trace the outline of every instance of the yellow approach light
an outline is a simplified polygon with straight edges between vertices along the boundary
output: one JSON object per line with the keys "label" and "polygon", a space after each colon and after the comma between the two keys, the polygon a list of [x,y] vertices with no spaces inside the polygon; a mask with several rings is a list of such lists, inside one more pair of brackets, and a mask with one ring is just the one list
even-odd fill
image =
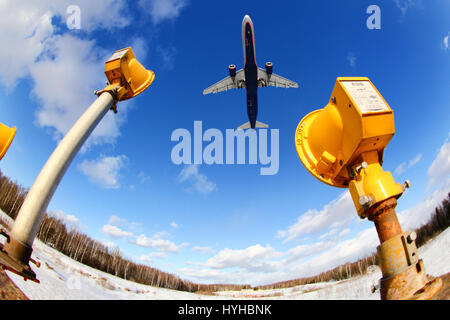
{"label": "yellow approach light", "polygon": [[[101,91],[97,91],[96,94],[99,95],[106,91],[115,93],[117,101],[123,101],[135,97],[141,93],[153,83],[155,76],[154,72],[146,69],[137,61],[131,48],[129,47],[117,51],[105,62],[105,74],[108,79],[109,85]],[[115,107],[114,110],[116,112]]]}
{"label": "yellow approach light", "polygon": [[384,149],[387,145],[395,132],[393,112],[384,99],[368,78],[364,77],[338,77],[328,104],[322,109],[311,112],[302,119],[297,127],[295,135],[295,144],[298,155],[302,163],[309,172],[318,179],[323,182],[336,187],[349,187],[359,216],[363,216],[366,209],[371,205],[394,196],[399,197],[403,192],[403,186],[395,182],[391,174],[383,171],[381,167]]}
{"label": "yellow approach light", "polygon": [[9,148],[10,145],[15,136],[16,131],[16,127],[9,128],[9,127],[1,123],[0,124],[0,160],[3,158]]}
{"label": "yellow approach light", "polygon": [[300,121],[295,132],[295,146],[301,162],[312,175],[321,181],[335,187],[348,187],[358,215],[362,218],[367,218],[375,224],[380,244],[377,248],[377,256],[383,276],[380,280],[380,296],[382,300],[403,299],[431,299],[442,287],[442,282],[439,278],[429,281],[425,271],[423,261],[419,259],[415,240],[416,236],[414,232],[403,232],[395,211],[397,200],[409,185],[408,180],[404,184],[396,183],[390,173],[382,170],[383,151],[395,133],[393,112],[384,99],[368,78],[362,77],[338,77],[328,104],[322,109],[311,112]]}

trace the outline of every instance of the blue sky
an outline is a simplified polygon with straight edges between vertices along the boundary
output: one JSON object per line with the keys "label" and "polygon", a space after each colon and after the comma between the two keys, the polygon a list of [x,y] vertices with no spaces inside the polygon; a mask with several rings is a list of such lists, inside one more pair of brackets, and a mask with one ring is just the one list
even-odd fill
{"label": "blue sky", "polygon": [[[108,113],[69,168],[47,209],[94,238],[117,247],[129,258],[198,282],[231,282],[259,284],[312,275],[373,252],[378,242],[372,223],[358,218],[347,191],[323,184],[309,174],[298,159],[293,141],[294,129],[305,114],[325,106],[338,76],[368,76],[394,111],[396,133],[385,151],[383,167],[400,183],[409,178],[413,186],[400,199],[397,209],[403,228],[418,226],[426,220],[433,207],[450,191],[449,101],[450,97],[449,1],[229,1],[225,2],[173,0],[107,1],[43,1],[3,1],[0,5],[0,41],[5,44],[0,53],[0,122],[18,128],[15,140],[0,165],[1,171],[29,188],[59,140],[95,98],[93,91],[103,88],[105,79],[103,72],[104,62],[116,50],[131,45],[139,62],[156,73],[155,81],[147,91],[130,101],[118,103],[118,114]],[[212,165],[186,166],[172,164],[171,151],[176,143],[170,140],[171,132],[183,127],[193,133],[194,121],[202,121],[203,129],[216,128],[224,132],[247,121],[244,91],[236,90],[202,97],[202,90],[228,75],[228,64],[236,64],[238,69],[243,67],[241,24],[244,14],[249,14],[255,26],[256,61],[262,68],[267,60],[274,63],[274,72],[299,83],[300,89],[262,88],[259,92],[259,120],[280,131],[279,172],[275,175],[259,175],[260,165]],[[369,30],[366,26],[367,6],[377,4],[381,11],[381,30]],[[75,30],[66,27],[68,5],[79,5],[82,28]]]}

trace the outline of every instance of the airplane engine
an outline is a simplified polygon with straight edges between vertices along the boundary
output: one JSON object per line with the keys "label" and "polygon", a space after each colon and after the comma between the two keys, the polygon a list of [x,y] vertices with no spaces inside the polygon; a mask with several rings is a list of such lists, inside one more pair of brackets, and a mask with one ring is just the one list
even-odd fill
{"label": "airplane engine", "polygon": [[230,77],[234,78],[236,75],[236,65],[232,64],[230,65],[229,66],[229,71]]}
{"label": "airplane engine", "polygon": [[265,66],[267,75],[271,76],[270,75],[272,74],[273,66],[272,62],[266,62],[266,65]]}

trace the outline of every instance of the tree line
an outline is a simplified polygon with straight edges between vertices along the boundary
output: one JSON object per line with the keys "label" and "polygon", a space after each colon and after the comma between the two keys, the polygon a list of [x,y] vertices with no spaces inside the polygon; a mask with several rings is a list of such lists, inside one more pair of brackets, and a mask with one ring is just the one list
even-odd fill
{"label": "tree line", "polygon": [[[366,274],[369,266],[374,265],[378,265],[378,261],[376,251],[370,255],[366,257],[353,262],[340,265],[330,270],[314,276],[279,282],[271,284],[259,286],[255,287],[258,289],[275,289],[291,287],[308,284],[330,281],[338,281],[350,278],[351,277]],[[447,196],[435,210],[432,214],[428,222],[427,222],[415,230],[417,235],[416,242],[417,247],[421,246],[429,240],[433,238],[450,226],[450,192]]]}
{"label": "tree line", "polygon": [[[191,292],[209,292],[225,290],[238,290],[251,288],[250,284],[198,284],[152,267],[132,261],[123,257],[118,248],[111,248],[94,239],[74,228],[68,228],[62,220],[46,213],[42,221],[37,235],[38,239],[69,257],[81,263],[124,279],[147,285]],[[366,273],[369,266],[378,264],[376,252],[366,257],[353,262],[344,264],[314,276],[279,282],[255,287],[255,289],[276,289],[334,280],[338,281]],[[415,230],[417,235],[416,242],[418,248],[444,230],[450,225],[450,192],[439,206],[435,209],[428,222]],[[4,175],[0,169],[0,209],[13,219],[15,219],[27,194],[28,190]]]}
{"label": "tree line", "polygon": [[[123,257],[122,254],[118,248],[111,248],[94,239],[74,228],[68,228],[63,220],[45,213],[38,232],[37,238],[43,242],[69,257],[79,262],[94,268],[124,279],[147,285],[158,287],[191,292],[208,292],[224,290],[238,290],[251,287],[249,285],[227,284],[198,284],[181,278],[177,276],[146,265],[137,263]],[[0,171],[0,209],[13,219],[15,219],[26,197],[28,190],[6,176]],[[3,220],[3,224],[7,229],[9,224]]]}

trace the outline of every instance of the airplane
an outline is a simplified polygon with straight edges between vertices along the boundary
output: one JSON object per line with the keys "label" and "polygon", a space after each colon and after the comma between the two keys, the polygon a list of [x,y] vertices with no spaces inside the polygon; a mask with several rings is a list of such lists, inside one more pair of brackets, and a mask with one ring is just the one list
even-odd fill
{"label": "airplane", "polygon": [[292,81],[273,73],[273,64],[267,61],[264,69],[257,66],[255,56],[255,46],[253,22],[247,14],[242,20],[242,36],[244,59],[244,68],[236,71],[236,65],[233,64],[229,65],[229,76],[222,80],[207,88],[203,91],[203,95],[220,92],[235,88],[238,89],[246,88],[247,100],[247,113],[250,120],[236,129],[242,129],[268,128],[268,125],[256,120],[258,111],[257,88],[271,86],[289,88],[298,88],[298,84]]}

